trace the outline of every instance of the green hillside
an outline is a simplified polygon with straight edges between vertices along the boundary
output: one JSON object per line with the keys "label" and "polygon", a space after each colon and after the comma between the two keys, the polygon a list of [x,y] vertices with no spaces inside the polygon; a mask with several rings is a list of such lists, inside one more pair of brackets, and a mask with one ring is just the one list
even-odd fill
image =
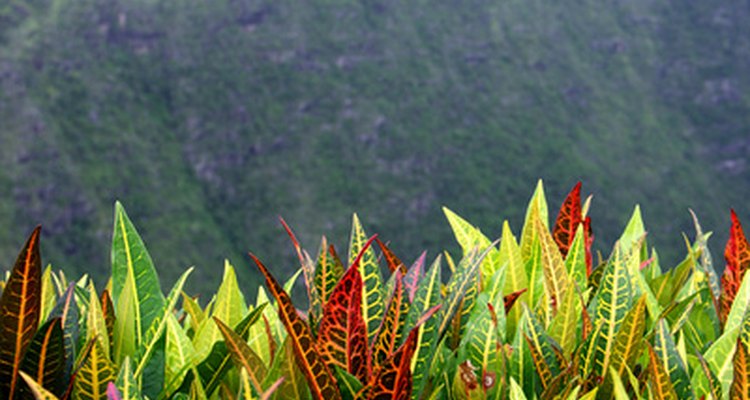
{"label": "green hillside", "polygon": [[[0,182],[4,198],[0,205],[0,259],[9,264],[24,237],[37,222],[44,225],[46,261],[74,273],[89,272],[101,279],[108,268],[113,202],[121,199],[138,225],[166,285],[187,265],[198,266],[192,284],[214,289],[225,256],[244,266],[244,251],[251,250],[278,270],[294,268],[293,250],[275,217],[282,214],[308,248],[314,248],[323,232],[344,250],[352,212],[358,212],[368,231],[399,244],[394,250],[409,261],[425,250],[454,249],[451,231],[439,208],[446,205],[482,228],[490,237],[499,235],[504,217],[518,227],[535,181],[543,177],[552,209],[579,179],[594,197],[591,213],[599,249],[609,249],[619,231],[596,231],[597,226],[623,227],[634,203],[642,204],[652,243],[659,244],[665,265],[673,265],[684,249],[681,231],[691,232],[688,206],[696,210],[705,228],[718,231],[712,240],[716,259],[727,236],[729,206],[750,222],[750,134],[750,73],[750,7],[709,1],[698,2],[509,0],[505,1],[320,1],[12,0],[0,6]],[[248,268],[238,268],[246,283],[255,278]]]}

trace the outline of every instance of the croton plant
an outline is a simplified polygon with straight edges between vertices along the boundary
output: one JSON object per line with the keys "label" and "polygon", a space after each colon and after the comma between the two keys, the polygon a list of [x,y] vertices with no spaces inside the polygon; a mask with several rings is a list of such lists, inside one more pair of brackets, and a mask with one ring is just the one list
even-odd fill
{"label": "croton plant", "polygon": [[[241,289],[233,266],[225,262],[223,280],[215,295],[205,304],[182,290],[191,270],[184,272],[165,297],[154,265],[139,235],[119,202],[115,207],[111,277],[104,288],[97,288],[87,276],[74,280],[41,264],[39,227],[32,232],[12,268],[0,284],[0,398],[14,399],[446,399],[750,399],[750,273],[750,249],[737,216],[732,212],[724,273],[718,278],[707,244],[708,238],[694,214],[695,238],[686,240],[686,256],[679,264],[663,273],[656,251],[649,248],[638,206],[608,257],[592,253],[593,232],[587,214],[591,197],[582,203],[580,182],[567,196],[551,228],[541,181],[530,200],[519,241],[506,221],[496,242],[453,212],[443,209],[463,253],[459,256],[443,253],[429,263],[424,253],[408,267],[379,237],[368,237],[355,214],[346,259],[324,237],[316,254],[307,253],[283,220],[301,268],[282,285],[267,267],[252,253],[242,268],[258,268],[266,283],[262,287]],[[292,286],[301,274],[307,299],[291,299]]]}

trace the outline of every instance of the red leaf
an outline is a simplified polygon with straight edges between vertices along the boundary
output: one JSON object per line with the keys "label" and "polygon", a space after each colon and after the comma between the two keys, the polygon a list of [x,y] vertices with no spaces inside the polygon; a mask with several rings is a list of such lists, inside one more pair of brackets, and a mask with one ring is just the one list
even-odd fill
{"label": "red leaf", "polygon": [[722,290],[720,301],[720,316],[722,323],[725,321],[745,273],[750,265],[750,248],[739,220],[734,210],[731,210],[731,218],[732,224],[730,230],[730,235],[725,248],[725,252],[726,268],[721,278]]}
{"label": "red leaf", "polygon": [[334,289],[323,310],[323,315],[318,334],[317,343],[324,361],[329,365],[336,365],[344,369],[364,382],[369,372],[369,367],[367,361],[367,333],[361,309],[362,281],[357,260],[347,271]]}
{"label": "red leaf", "polygon": [[508,314],[508,313],[518,299],[523,293],[527,291],[527,287],[518,291],[509,294],[505,296],[504,297],[504,303],[505,313]]}
{"label": "red leaf", "polygon": [[320,400],[340,400],[341,396],[336,381],[327,365],[323,361],[314,341],[309,327],[299,316],[289,296],[258,258],[251,253],[251,257],[264,277],[269,290],[278,303],[278,315],[286,329],[291,340],[297,363],[306,379],[313,398]]}
{"label": "red leaf", "polygon": [[391,273],[398,269],[403,274],[407,273],[406,267],[402,261],[379,239],[376,240],[386,260],[389,269]]}
{"label": "red leaf", "polygon": [[573,188],[567,196],[560,208],[553,231],[553,237],[558,246],[563,256],[566,256],[574,239],[579,224],[583,222],[580,197],[581,185],[580,180]]}
{"label": "red leaf", "polygon": [[406,340],[393,355],[386,360],[382,367],[377,370],[371,383],[371,389],[368,394],[367,399],[390,399],[407,400],[411,398],[412,384],[412,378],[410,366],[412,357],[415,352],[419,330],[417,325],[410,333]]}
{"label": "red leaf", "polygon": [[593,266],[592,263],[592,253],[591,248],[594,240],[594,236],[592,231],[591,222],[591,218],[587,216],[584,221],[584,240],[586,252],[587,277],[591,275],[592,270]]}

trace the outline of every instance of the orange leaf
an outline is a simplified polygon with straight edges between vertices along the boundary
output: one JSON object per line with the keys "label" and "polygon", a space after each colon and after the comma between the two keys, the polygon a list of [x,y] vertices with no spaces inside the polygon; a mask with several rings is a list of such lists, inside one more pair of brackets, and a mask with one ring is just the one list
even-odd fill
{"label": "orange leaf", "polygon": [[730,389],[730,399],[745,400],[750,399],[750,360],[748,356],[748,346],[738,337],[733,363],[733,380]]}
{"label": "orange leaf", "polygon": [[278,314],[290,337],[298,365],[306,379],[312,395],[315,399],[324,400],[337,400],[341,399],[336,381],[327,365],[323,361],[315,343],[309,327],[299,316],[289,296],[256,256],[250,253],[251,257],[264,277],[269,290],[278,303]]}
{"label": "orange leaf", "polygon": [[402,261],[388,248],[386,244],[379,239],[375,239],[381,249],[386,260],[389,269],[391,273],[399,269],[403,275],[407,273],[406,267]]}
{"label": "orange leaf", "polygon": [[725,248],[726,267],[721,279],[722,292],[720,298],[720,318],[723,324],[728,315],[744,275],[750,265],[750,249],[740,222],[734,210],[730,210],[732,224],[730,230],[730,235]]}
{"label": "orange leaf", "polygon": [[13,399],[18,388],[19,373],[22,357],[26,349],[31,342],[39,324],[41,301],[41,260],[39,250],[39,240],[41,227],[37,227],[32,233],[19,255],[0,299],[0,393],[6,394],[5,398]]}

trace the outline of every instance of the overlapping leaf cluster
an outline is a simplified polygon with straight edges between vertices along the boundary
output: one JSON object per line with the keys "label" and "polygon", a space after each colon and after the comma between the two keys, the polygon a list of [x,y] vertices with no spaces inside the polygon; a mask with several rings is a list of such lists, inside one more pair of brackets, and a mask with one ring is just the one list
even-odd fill
{"label": "overlapping leaf cluster", "polygon": [[[138,233],[119,204],[115,208],[111,278],[100,291],[87,276],[74,281],[43,267],[39,250],[39,227],[33,232],[3,283],[0,311],[0,397],[12,399],[345,399],[631,399],[750,399],[748,355],[750,344],[750,249],[737,216],[731,212],[731,234],[725,250],[726,269],[719,280],[707,244],[710,233],[704,233],[695,217],[695,238],[686,240],[687,255],[679,265],[663,273],[656,251],[649,248],[638,207],[608,257],[592,254],[593,231],[587,214],[591,197],[581,204],[580,183],[571,190],[551,228],[541,181],[530,201],[519,241],[504,221],[500,238],[493,242],[477,228],[448,209],[444,211],[464,254],[458,259],[445,252],[429,263],[424,254],[408,267],[380,238],[368,237],[355,214],[347,257],[343,261],[324,237],[318,252],[310,256],[283,221],[301,265],[297,274],[281,285],[259,258],[250,256],[266,281],[248,305],[230,263],[225,263],[223,280],[215,296],[204,304],[182,291],[190,270],[185,271],[165,297],[152,261]],[[296,309],[289,292],[300,275],[306,286],[306,310]]]}

